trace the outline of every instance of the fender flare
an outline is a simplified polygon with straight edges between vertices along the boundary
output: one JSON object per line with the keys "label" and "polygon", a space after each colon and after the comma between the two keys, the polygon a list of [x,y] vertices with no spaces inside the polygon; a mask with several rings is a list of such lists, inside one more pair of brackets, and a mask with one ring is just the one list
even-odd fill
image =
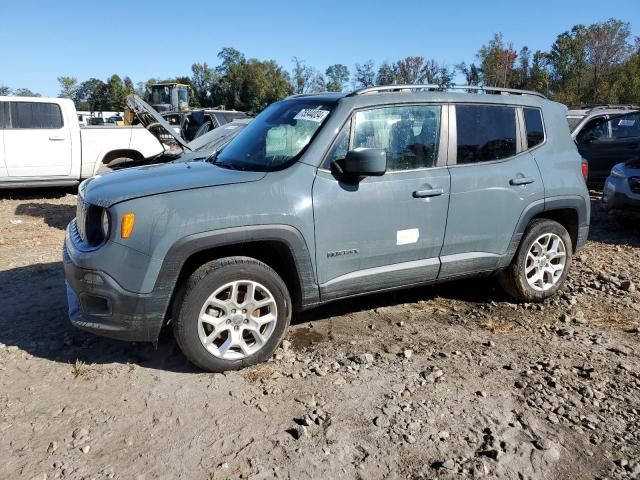
{"label": "fender flare", "polygon": [[519,220],[506,252],[501,258],[498,264],[498,268],[505,268],[510,264],[520,244],[522,238],[527,227],[533,218],[541,213],[546,212],[563,209],[570,209],[575,211],[578,217],[578,240],[575,246],[576,250],[580,249],[586,242],[589,226],[589,206],[584,197],[577,195],[571,195],[569,196],[562,196],[550,197],[533,202],[526,207]]}
{"label": "fender flare", "polygon": [[289,225],[260,225],[256,226],[236,227],[189,235],[180,239],[173,244],[165,256],[153,289],[154,296],[159,295],[166,299],[164,310],[165,314],[176,289],[179,276],[186,262],[191,256],[200,252],[220,247],[235,245],[240,245],[251,242],[279,242],[287,248],[293,257],[300,290],[300,307],[303,308],[319,303],[319,288],[316,282],[312,261],[306,242],[300,231]]}

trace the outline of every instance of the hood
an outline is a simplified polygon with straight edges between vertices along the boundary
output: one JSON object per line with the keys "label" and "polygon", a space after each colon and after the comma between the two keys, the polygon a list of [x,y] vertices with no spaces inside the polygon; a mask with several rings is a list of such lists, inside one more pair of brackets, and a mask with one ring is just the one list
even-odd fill
{"label": "hood", "polygon": [[128,106],[134,113],[141,124],[155,136],[162,144],[166,139],[174,140],[185,150],[192,150],[185,141],[163,117],[152,107],[136,95],[128,95],[126,101]]}
{"label": "hood", "polygon": [[103,207],[109,207],[117,203],[137,198],[164,193],[200,188],[257,181],[263,178],[267,173],[263,172],[240,171],[222,168],[207,162],[197,161],[153,165],[115,171],[103,176],[97,176],[89,179],[82,183],[79,190],[80,195],[89,203]]}

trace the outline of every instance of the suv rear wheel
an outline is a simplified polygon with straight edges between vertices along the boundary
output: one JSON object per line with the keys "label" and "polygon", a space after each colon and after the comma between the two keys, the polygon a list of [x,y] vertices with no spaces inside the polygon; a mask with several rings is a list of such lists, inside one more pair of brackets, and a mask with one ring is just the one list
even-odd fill
{"label": "suv rear wheel", "polygon": [[498,275],[499,282],[505,291],[514,298],[521,301],[541,301],[553,295],[563,284],[568,274],[572,256],[572,242],[567,230],[558,222],[547,219],[537,219],[531,222],[522,240],[518,250],[510,266]]}
{"label": "suv rear wheel", "polygon": [[187,358],[202,369],[217,372],[238,369],[267,360],[278,346],[285,334],[291,318],[291,302],[289,293],[283,281],[275,271],[265,264],[249,257],[230,257],[207,263],[194,272],[189,278],[173,329],[177,342]]}

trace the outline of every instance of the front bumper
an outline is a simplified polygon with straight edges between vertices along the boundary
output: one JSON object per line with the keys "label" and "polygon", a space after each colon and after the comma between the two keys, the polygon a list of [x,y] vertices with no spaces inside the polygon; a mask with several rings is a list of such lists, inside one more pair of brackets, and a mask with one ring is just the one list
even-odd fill
{"label": "front bumper", "polygon": [[63,249],[63,258],[70,322],[77,328],[99,335],[126,341],[156,341],[163,323],[166,303],[165,295],[132,293],[122,288],[117,281],[104,272],[77,267],[70,255],[65,241]]}
{"label": "front bumper", "polygon": [[631,191],[627,178],[618,178],[610,175],[606,180],[601,201],[601,205],[607,210],[629,209],[640,210],[640,194]]}

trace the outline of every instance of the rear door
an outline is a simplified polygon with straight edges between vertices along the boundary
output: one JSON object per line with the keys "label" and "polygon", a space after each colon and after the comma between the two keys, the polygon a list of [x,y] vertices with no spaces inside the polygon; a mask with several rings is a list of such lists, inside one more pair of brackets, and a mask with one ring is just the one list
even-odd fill
{"label": "rear door", "polygon": [[450,148],[452,155],[450,168],[451,180],[450,203],[445,238],[441,258],[442,266],[440,277],[444,278],[495,269],[500,259],[507,251],[518,222],[525,208],[533,202],[542,202],[544,198],[544,188],[539,170],[532,154],[528,151],[522,133],[524,120],[517,107],[489,104],[459,104],[450,107],[452,114],[450,122],[451,137]]}
{"label": "rear door", "polygon": [[9,105],[9,128],[5,129],[4,136],[5,162],[9,177],[39,177],[68,176],[71,172],[72,140],[70,127],[65,125],[60,105],[55,103],[22,101],[11,101]]}
{"label": "rear door", "polygon": [[[358,111],[343,128],[329,153],[323,168],[319,170],[313,188],[313,203],[316,233],[316,259],[322,299],[327,300],[359,293],[425,282],[436,278],[439,268],[439,255],[443,242],[449,194],[449,173],[446,167],[446,136],[440,132],[447,129],[441,120],[445,108],[440,105],[412,105],[374,108]],[[366,177],[357,182],[343,183],[339,174],[330,170],[332,161],[344,158],[348,150],[357,148],[381,148],[387,151],[387,173],[378,177]]]}

